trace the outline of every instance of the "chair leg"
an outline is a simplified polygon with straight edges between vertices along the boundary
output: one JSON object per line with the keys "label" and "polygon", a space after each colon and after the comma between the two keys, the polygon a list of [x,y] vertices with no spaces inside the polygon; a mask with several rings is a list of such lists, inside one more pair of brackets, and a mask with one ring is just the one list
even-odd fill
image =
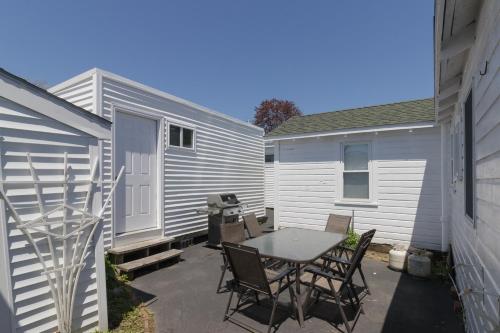
{"label": "chair leg", "polygon": [[260,300],[258,294],[257,290],[256,292],[255,290],[254,293],[256,300],[256,302],[259,306],[260,304]]}
{"label": "chair leg", "polygon": [[230,307],[230,306],[234,292],[234,291],[232,288],[231,290],[228,303],[227,302],[226,310],[224,316],[224,320],[223,318],[224,322],[229,317],[228,314]]}
{"label": "chair leg", "polygon": [[[276,296],[271,298],[273,298],[273,306],[269,322],[267,333],[270,333],[273,326],[276,309],[278,304],[279,292],[278,292]],[[281,286],[281,282],[280,282],[278,290],[279,290]]]}
{"label": "chair leg", "polygon": [[332,293],[338,305],[339,311],[343,320],[345,326],[348,333],[351,333],[352,331],[345,313],[343,309],[342,304],[340,298],[338,294],[335,290],[332,282],[329,278],[328,280],[328,283]]}
{"label": "chair leg", "polygon": [[316,296],[315,303],[318,303],[321,295],[321,292],[317,290],[316,291]]}
{"label": "chair leg", "polygon": [[290,297],[292,309],[292,313],[295,314],[295,305],[294,294],[291,282],[290,283],[290,278],[291,277],[287,276],[287,280],[288,286]]}
{"label": "chair leg", "polygon": [[351,288],[351,286],[347,285],[346,286],[347,292],[351,306],[355,312],[357,311],[356,306],[353,299],[353,296],[355,292]]}
{"label": "chair leg", "polygon": [[359,309],[360,312],[364,314],[364,310],[362,306],[361,301],[355,290],[355,288],[351,281],[350,286],[351,291],[352,289],[353,295],[358,305]]}
{"label": "chair leg", "polygon": [[318,275],[314,274],[312,280],[311,280],[309,289],[306,295],[305,301],[303,302],[307,305],[308,304],[312,293],[315,288],[314,288],[316,280],[317,280],[317,276]]}
{"label": "chair leg", "polygon": [[237,304],[235,309],[238,310],[240,305],[240,304],[243,294],[240,290],[238,293],[239,294],[238,297]]}
{"label": "chair leg", "polygon": [[219,293],[224,279],[225,273],[228,267],[228,263],[226,262],[225,261],[222,271],[217,288],[217,293]]}
{"label": "chair leg", "polygon": [[362,270],[361,265],[360,266],[359,264],[358,269],[359,272],[365,287],[367,291],[367,294],[371,295],[371,291],[370,290],[367,282],[365,278],[365,276]]}

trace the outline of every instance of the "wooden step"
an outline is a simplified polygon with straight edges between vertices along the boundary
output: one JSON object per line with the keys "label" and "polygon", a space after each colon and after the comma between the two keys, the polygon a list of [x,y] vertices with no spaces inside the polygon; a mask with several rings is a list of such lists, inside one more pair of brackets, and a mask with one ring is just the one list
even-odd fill
{"label": "wooden step", "polygon": [[166,237],[162,238],[143,241],[138,242],[122,246],[112,248],[108,250],[108,253],[114,255],[122,255],[133,252],[146,249],[147,248],[158,246],[164,244],[171,243],[175,239],[170,237]]}
{"label": "wooden step", "polygon": [[135,260],[120,264],[116,266],[120,271],[128,274],[130,279],[134,278],[133,277],[133,271],[146,267],[157,264],[170,259],[174,259],[180,260],[180,257],[183,252],[182,250],[174,249],[170,249],[170,250],[162,252],[149,256]]}

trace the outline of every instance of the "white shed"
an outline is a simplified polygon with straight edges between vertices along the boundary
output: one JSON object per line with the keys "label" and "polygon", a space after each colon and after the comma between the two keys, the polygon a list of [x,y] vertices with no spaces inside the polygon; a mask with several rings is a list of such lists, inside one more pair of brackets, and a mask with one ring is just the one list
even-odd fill
{"label": "white shed", "polygon": [[272,143],[274,147],[274,218],[275,228],[291,226],[324,230],[329,212],[347,215],[354,214],[354,227],[359,233],[374,228],[378,230],[373,241],[381,243],[408,243],[430,249],[441,249],[442,239],[441,227],[440,156],[440,132],[434,121],[432,98],[354,109],[316,114],[292,118],[265,137],[266,145]]}
{"label": "white shed", "polygon": [[120,76],[98,69],[93,69],[50,88],[51,92],[93,113],[112,121],[114,125],[113,138],[104,142],[100,148],[104,162],[102,171],[105,179],[111,179],[121,164],[126,165],[125,186],[119,189],[113,207],[105,217],[105,248],[124,245],[143,240],[167,237],[188,237],[207,231],[207,216],[197,214],[196,209],[206,206],[207,194],[229,192],[235,193],[241,201],[248,204],[250,212],[254,212],[259,216],[264,216],[264,154],[263,131],[258,127]]}
{"label": "white shed", "polygon": [[[41,252],[48,270],[44,270],[33,245],[15,222],[16,215],[7,207],[14,207],[21,221],[28,221],[40,216],[44,208],[53,207],[63,201],[62,181],[64,173],[64,161],[67,161],[68,170],[67,177],[73,180],[89,180],[91,167],[97,157],[100,139],[109,139],[111,135],[111,123],[47,92],[20,78],[0,69],[0,189],[6,196],[0,195],[0,319],[2,332],[53,332],[57,330],[56,307],[45,273],[49,270],[53,272],[60,266],[51,259],[46,238],[38,231],[31,234]],[[107,328],[107,315],[103,241],[102,232],[97,231],[82,270],[76,294],[73,318],[75,332]],[[75,185],[70,189],[71,195],[64,202],[80,205],[89,185]],[[92,206],[93,211],[100,209],[100,195],[97,191],[94,195]],[[36,179],[40,182],[39,191],[35,190],[34,180],[31,170],[36,170]],[[49,215],[46,220],[55,221]],[[63,251],[55,245],[56,251]]]}
{"label": "white shed", "polygon": [[465,315],[467,332],[500,332],[500,0],[461,0],[453,1],[435,0],[435,82],[436,114],[441,127],[443,142],[443,221],[447,248],[450,243],[453,255],[455,280],[460,293]]}

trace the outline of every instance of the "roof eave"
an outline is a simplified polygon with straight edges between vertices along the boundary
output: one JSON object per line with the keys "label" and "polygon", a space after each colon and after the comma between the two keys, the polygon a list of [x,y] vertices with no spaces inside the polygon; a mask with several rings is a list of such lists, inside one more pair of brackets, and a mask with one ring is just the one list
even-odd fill
{"label": "roof eave", "polygon": [[283,135],[269,136],[264,137],[264,141],[267,142],[287,140],[292,140],[309,138],[333,136],[358,134],[378,132],[382,132],[414,129],[431,128],[438,126],[435,121],[424,121],[422,122],[410,123],[391,125],[377,126],[346,129],[342,129],[331,131],[322,132],[300,133],[296,133]]}
{"label": "roof eave", "polygon": [[58,97],[43,89],[34,85],[19,77],[0,68],[0,96],[17,104],[39,113],[86,133],[99,139],[111,139],[111,122],[103,118],[89,112],[67,101]]}

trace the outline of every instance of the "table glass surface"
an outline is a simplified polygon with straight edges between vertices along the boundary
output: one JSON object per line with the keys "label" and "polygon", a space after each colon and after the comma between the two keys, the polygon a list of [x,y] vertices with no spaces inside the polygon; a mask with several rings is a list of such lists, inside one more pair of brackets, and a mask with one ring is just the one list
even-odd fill
{"label": "table glass surface", "polygon": [[346,235],[344,234],[314,230],[294,228],[284,228],[268,234],[255,238],[247,240],[241,243],[243,245],[257,248],[262,256],[275,258],[300,263],[306,263],[311,262],[338,245],[346,239]]}

